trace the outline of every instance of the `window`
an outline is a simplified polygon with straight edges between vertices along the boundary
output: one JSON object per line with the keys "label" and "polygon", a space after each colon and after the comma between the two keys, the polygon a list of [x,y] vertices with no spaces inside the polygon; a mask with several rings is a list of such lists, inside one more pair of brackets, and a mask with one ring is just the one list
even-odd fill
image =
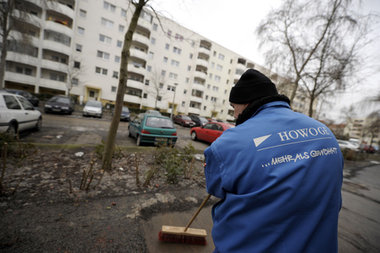
{"label": "window", "polygon": [[165,76],[166,75],[166,71],[164,70],[162,70],[161,73],[162,76]]}
{"label": "window", "polygon": [[173,52],[180,55],[181,53],[181,49],[176,47],[173,47]]}
{"label": "window", "polygon": [[191,71],[191,66],[189,65],[187,69],[189,71]]}
{"label": "window", "polygon": [[121,16],[126,17],[127,15],[127,11],[123,9],[121,9]]}
{"label": "window", "polygon": [[84,35],[85,31],[85,29],[81,27],[78,26],[77,29],[79,34]]}
{"label": "window", "polygon": [[156,31],[157,31],[158,27],[158,24],[154,23],[153,26],[153,30]]}
{"label": "window", "polygon": [[218,71],[222,71],[223,67],[222,65],[218,64],[217,64],[216,68]]}
{"label": "window", "polygon": [[175,89],[175,86],[168,85],[167,88],[168,91],[173,91],[174,93]]}
{"label": "window", "polygon": [[161,101],[162,100],[162,96],[157,96],[157,101]]}
{"label": "window", "polygon": [[115,12],[116,8],[116,6],[105,1],[104,0],[103,8],[109,11],[114,12]]}
{"label": "window", "polygon": [[147,71],[150,72],[151,72],[152,68],[149,64],[147,67]]}
{"label": "window", "polygon": [[192,59],[193,58],[193,54],[191,53],[190,52],[189,58]]}
{"label": "window", "polygon": [[163,89],[164,85],[163,83],[159,83],[159,88],[162,89]]}
{"label": "window", "polygon": [[114,23],[114,22],[105,18],[101,18],[101,24],[106,27],[108,28],[112,28]]}
{"label": "window", "polygon": [[143,96],[143,98],[147,99],[148,98],[148,94],[146,93],[144,93]]}
{"label": "window", "polygon": [[183,41],[183,36],[177,33],[175,35],[175,39],[181,41]]}
{"label": "window", "polygon": [[115,56],[115,62],[120,62],[120,56]]}
{"label": "window", "polygon": [[119,40],[118,40],[117,41],[117,47],[120,47],[121,49],[123,42]]}
{"label": "window", "polygon": [[82,45],[78,44],[76,44],[76,51],[78,52],[82,52]]}
{"label": "window", "polygon": [[186,94],[187,92],[187,90],[185,89],[183,94]]}
{"label": "window", "polygon": [[150,51],[148,54],[149,59],[153,59],[154,55],[154,53]]}
{"label": "window", "polygon": [[186,83],[189,83],[190,79],[188,78],[186,78]]}
{"label": "window", "polygon": [[167,42],[165,45],[165,49],[168,50],[169,50],[170,46]]}
{"label": "window", "polygon": [[147,78],[145,81],[145,85],[148,86],[149,86],[149,80]]}
{"label": "window", "polygon": [[99,34],[99,41],[109,44],[111,44],[112,39],[110,38],[112,37],[105,36],[107,35]]}
{"label": "window", "polygon": [[117,87],[115,86],[111,86],[111,92],[116,92],[117,91]]}
{"label": "window", "polygon": [[163,62],[166,63],[168,62],[168,58],[167,57],[163,57]]}
{"label": "window", "polygon": [[223,54],[219,53],[218,57],[220,60],[224,60],[225,56]]}
{"label": "window", "polygon": [[119,32],[124,32],[125,27],[123,25],[119,25]]}
{"label": "window", "polygon": [[151,39],[151,44],[155,44],[156,42],[156,40],[153,36]]}
{"label": "window", "polygon": [[184,107],[185,107],[185,103],[186,105],[185,101],[182,101],[182,102],[181,106]]}
{"label": "window", "polygon": [[108,71],[108,70],[103,68],[102,70],[102,74],[105,75],[107,75]]}
{"label": "window", "polygon": [[211,100],[213,102],[217,102],[217,98],[215,97],[211,97],[210,101]]}
{"label": "window", "polygon": [[107,69],[99,67],[96,67],[95,70],[95,72],[100,74],[107,75],[108,71]]}
{"label": "window", "polygon": [[174,66],[179,67],[179,61],[173,60],[171,60],[171,65]]}
{"label": "window", "polygon": [[169,78],[176,79],[178,78],[178,74],[170,72],[169,74]]}
{"label": "window", "polygon": [[100,67],[96,67],[95,72],[97,73],[101,73],[101,68]]}
{"label": "window", "polygon": [[214,80],[218,82],[220,82],[221,78],[220,76],[216,75],[215,74]]}
{"label": "window", "polygon": [[71,83],[73,86],[78,86],[79,82],[80,81],[76,78],[72,78]]}
{"label": "window", "polygon": [[102,58],[108,60],[110,56],[110,54],[99,50],[97,52],[97,57]]}
{"label": "window", "polygon": [[74,61],[74,68],[76,68],[80,69],[80,62],[76,61]]}
{"label": "window", "polygon": [[117,71],[113,71],[113,76],[112,77],[117,79],[118,77],[118,72]]}
{"label": "window", "polygon": [[62,74],[61,74],[54,72],[50,72],[49,75],[50,80],[58,81],[63,82],[65,81],[65,76]]}
{"label": "window", "polygon": [[21,109],[21,106],[20,105],[14,96],[8,95],[4,95],[4,100],[8,109],[19,110]]}
{"label": "window", "polygon": [[87,12],[85,10],[81,9],[80,8],[79,14],[80,12],[80,17],[85,18],[87,14]]}
{"label": "window", "polygon": [[167,33],[168,36],[170,37],[172,33],[172,31],[170,30],[168,30]]}

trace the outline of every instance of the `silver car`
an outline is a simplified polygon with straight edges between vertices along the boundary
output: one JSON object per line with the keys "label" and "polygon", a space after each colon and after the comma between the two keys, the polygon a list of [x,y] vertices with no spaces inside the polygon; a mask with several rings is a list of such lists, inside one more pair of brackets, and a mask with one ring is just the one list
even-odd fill
{"label": "silver car", "polygon": [[92,116],[102,118],[103,112],[102,108],[102,104],[100,101],[96,101],[90,100],[85,105],[83,109],[83,116]]}

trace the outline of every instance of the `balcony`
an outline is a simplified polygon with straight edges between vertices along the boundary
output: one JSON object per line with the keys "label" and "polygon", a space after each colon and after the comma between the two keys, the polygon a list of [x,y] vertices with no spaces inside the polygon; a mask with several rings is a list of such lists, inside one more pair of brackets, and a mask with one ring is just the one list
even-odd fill
{"label": "balcony", "polygon": [[195,77],[205,80],[207,79],[207,74],[204,72],[199,71],[195,71]]}
{"label": "balcony", "polygon": [[205,86],[200,84],[194,83],[193,82],[192,89],[193,89],[201,91],[204,91],[205,90]]}
{"label": "balcony", "polygon": [[139,18],[138,21],[138,26],[139,26],[147,30],[148,32],[149,33],[150,33],[151,25],[152,24],[148,21],[142,18]]}
{"label": "balcony", "polygon": [[71,55],[72,54],[72,50],[70,46],[65,45],[61,43],[49,40],[43,40],[43,46],[42,48],[51,50],[52,51],[59,52],[67,55]]}
{"label": "balcony", "polygon": [[15,62],[19,62],[21,63],[30,65],[34,66],[38,66],[38,58],[16,52],[8,51],[7,54],[7,58],[5,59],[10,60]]}
{"label": "balcony", "polygon": [[210,50],[203,47],[200,47],[198,51],[200,53],[202,53],[209,56],[210,54]]}
{"label": "balcony", "polygon": [[137,96],[134,96],[126,94],[124,96],[124,102],[128,102],[137,104],[141,104],[142,98]]}
{"label": "balcony", "polygon": [[132,79],[128,79],[127,82],[127,87],[135,88],[141,90],[143,90],[144,86],[144,84],[143,83]]}
{"label": "balcony", "polygon": [[73,36],[74,31],[70,28],[69,27],[62,24],[57,23],[53,21],[46,20],[46,24],[45,28],[48,30],[51,30],[59,33],[64,34],[72,38]]}
{"label": "balcony", "polygon": [[47,69],[51,70],[56,71],[67,73],[69,69],[68,65],[58,62],[48,60],[44,59],[42,61],[41,67]]}
{"label": "balcony", "polygon": [[40,78],[40,82],[39,86],[51,89],[59,90],[63,91],[67,91],[67,86],[65,82],[62,82],[54,80],[48,79]]}
{"label": "balcony", "polygon": [[144,76],[146,72],[145,68],[137,66],[131,63],[129,63],[128,66],[128,72],[131,72],[139,74]]}
{"label": "balcony", "polygon": [[203,102],[203,98],[194,96],[192,94],[191,99],[191,101],[201,103]]}
{"label": "balcony", "polygon": [[37,78],[33,76],[21,74],[13,72],[6,71],[5,73],[4,80],[11,82],[20,83],[22,83],[34,86],[37,82]]}
{"label": "balcony", "polygon": [[207,72],[208,65],[208,62],[205,60],[201,59],[197,59],[196,62],[196,64],[204,67]]}
{"label": "balcony", "polygon": [[188,107],[188,113],[197,114],[195,115],[200,115],[201,114],[201,110],[197,108],[192,107]]}
{"label": "balcony", "polygon": [[136,49],[132,48],[131,50],[130,48],[130,53],[131,57],[135,57],[141,59],[145,61],[147,60],[147,53],[143,51]]}
{"label": "balcony", "polygon": [[140,34],[135,33],[133,34],[133,38],[132,40],[140,43],[145,45],[145,46],[149,47],[150,41],[148,37],[147,39],[147,37]]}
{"label": "balcony", "polygon": [[58,12],[65,15],[70,18],[73,19],[75,18],[75,14],[74,10],[69,7],[66,5],[62,4],[58,2],[52,1],[46,1],[48,11],[49,10],[50,10]]}

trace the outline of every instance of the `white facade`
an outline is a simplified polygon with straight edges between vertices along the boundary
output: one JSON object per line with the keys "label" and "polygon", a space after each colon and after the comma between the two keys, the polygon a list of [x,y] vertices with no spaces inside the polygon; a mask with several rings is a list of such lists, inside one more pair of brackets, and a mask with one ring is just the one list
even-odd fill
{"label": "white facade", "polygon": [[[82,102],[90,99],[101,100],[103,104],[115,102],[123,42],[133,11],[127,0],[61,0],[56,4],[41,5],[40,0],[26,0],[25,2],[37,13],[32,16],[33,21],[28,24],[35,33],[31,40],[34,47],[28,55],[19,48],[9,52],[7,56],[7,69],[5,77],[6,87],[10,87],[28,89],[37,93],[68,93],[79,96]],[[124,97],[125,104],[130,107],[143,108],[158,108],[163,111],[171,112],[171,106],[174,100],[175,113],[194,114],[226,120],[233,120],[232,113],[228,100],[230,90],[246,69],[256,67],[262,72],[266,70],[242,56],[164,17],[160,17],[160,22],[150,12],[144,12],[139,19],[128,61],[128,72],[127,91]],[[20,32],[13,33],[20,37]]]}

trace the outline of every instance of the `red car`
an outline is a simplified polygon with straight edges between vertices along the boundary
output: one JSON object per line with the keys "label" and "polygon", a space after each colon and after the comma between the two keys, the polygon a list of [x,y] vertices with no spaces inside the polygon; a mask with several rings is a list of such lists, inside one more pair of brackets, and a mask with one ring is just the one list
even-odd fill
{"label": "red car", "polygon": [[191,120],[192,119],[188,116],[184,115],[177,115],[173,117],[173,122],[185,127],[191,127],[195,126],[195,122]]}
{"label": "red car", "polygon": [[190,130],[190,133],[192,140],[200,140],[211,143],[217,139],[224,131],[232,127],[234,127],[234,125],[228,123],[216,122],[210,122],[203,125],[205,126],[199,127],[195,127]]}

